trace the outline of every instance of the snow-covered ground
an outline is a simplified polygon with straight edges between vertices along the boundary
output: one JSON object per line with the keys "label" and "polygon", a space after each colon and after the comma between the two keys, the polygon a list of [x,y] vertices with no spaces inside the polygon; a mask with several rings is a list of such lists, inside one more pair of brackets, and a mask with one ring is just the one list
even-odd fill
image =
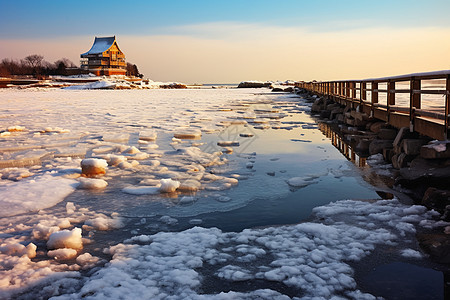
{"label": "snow-covered ground", "polygon": [[[309,116],[297,121],[294,117],[309,110],[309,105],[296,98],[268,93],[261,96],[261,90],[245,89],[203,89],[199,90],[43,90],[0,90],[0,271],[0,298],[29,297],[76,299],[82,298],[163,299],[255,299],[286,299],[287,295],[302,298],[321,297],[328,300],[334,296],[368,300],[374,297],[359,290],[350,264],[370,255],[381,245],[395,246],[398,256],[419,259],[423,256],[414,242],[416,226],[428,227],[444,225],[431,220],[434,214],[419,206],[406,207],[395,200],[359,201],[334,198],[340,193],[326,195],[328,202],[314,204],[312,221],[295,225],[274,226],[269,224],[263,228],[229,232],[203,225],[202,215],[236,210],[246,206],[259,197],[272,199],[311,188],[331,190],[352,170],[319,132]],[[189,229],[170,230],[181,218],[189,218]],[[355,197],[360,200],[364,189],[354,186]],[[288,161],[294,155],[301,158],[300,162]],[[301,135],[299,139],[290,139],[293,132]],[[114,237],[105,242],[103,236]]]}

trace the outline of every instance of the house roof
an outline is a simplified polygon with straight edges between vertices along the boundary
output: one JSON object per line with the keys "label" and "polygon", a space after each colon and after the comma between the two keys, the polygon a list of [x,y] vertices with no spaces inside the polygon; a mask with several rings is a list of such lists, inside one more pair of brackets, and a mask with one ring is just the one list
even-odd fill
{"label": "house roof", "polygon": [[95,37],[94,43],[93,44],[90,50],[82,54],[81,55],[81,56],[85,55],[94,54],[98,54],[102,53],[107,50],[114,44],[115,40],[115,36],[111,36],[113,37]]}

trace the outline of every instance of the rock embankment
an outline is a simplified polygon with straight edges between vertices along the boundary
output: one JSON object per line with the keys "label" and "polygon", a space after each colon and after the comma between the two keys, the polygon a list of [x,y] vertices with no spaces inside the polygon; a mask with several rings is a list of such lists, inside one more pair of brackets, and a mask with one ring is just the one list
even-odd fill
{"label": "rock embankment", "polygon": [[[416,204],[423,205],[440,213],[443,222],[450,222],[450,141],[437,141],[414,132],[410,132],[409,128],[395,128],[362,112],[358,108],[354,109],[348,106],[343,106],[329,99],[312,94],[303,89],[298,92],[302,97],[314,102],[310,111],[320,116],[323,121],[332,125],[353,148],[357,152],[363,157],[376,156],[386,164],[390,164],[394,170],[392,177],[393,188],[401,191],[411,197]],[[418,239],[424,249],[437,260],[445,263],[450,262],[450,232],[432,233],[424,233],[418,234]]]}

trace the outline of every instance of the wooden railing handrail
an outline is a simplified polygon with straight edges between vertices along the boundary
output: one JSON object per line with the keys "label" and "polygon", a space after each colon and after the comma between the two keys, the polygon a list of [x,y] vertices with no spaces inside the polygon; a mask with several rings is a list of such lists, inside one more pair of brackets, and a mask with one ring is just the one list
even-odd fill
{"label": "wooden railing handrail", "polygon": [[[342,104],[349,105],[353,108],[358,106],[373,117],[383,120],[394,126],[399,127],[409,126],[411,130],[416,131],[422,134],[438,139],[448,139],[450,132],[450,70],[443,70],[434,72],[416,73],[389,77],[355,80],[318,81],[306,82],[302,81],[294,83],[297,87],[304,88],[314,93],[332,98],[337,102]],[[444,111],[440,112],[432,109],[426,110],[422,109],[421,99],[421,95],[441,95],[445,96]],[[421,82],[427,80],[445,80],[445,88],[439,89],[428,87],[424,87]],[[396,103],[396,94],[409,94],[410,98],[409,105],[400,107]],[[396,89],[396,82],[409,82],[409,89],[405,88]],[[386,94],[386,102],[382,104],[379,103],[379,94]],[[370,92],[370,100],[368,100],[368,92]],[[426,118],[419,118],[421,116]]]}

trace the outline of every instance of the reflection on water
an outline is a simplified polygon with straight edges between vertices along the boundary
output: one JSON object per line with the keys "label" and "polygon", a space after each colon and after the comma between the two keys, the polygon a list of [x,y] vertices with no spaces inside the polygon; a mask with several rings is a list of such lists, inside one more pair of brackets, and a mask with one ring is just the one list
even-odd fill
{"label": "reflection on water", "polygon": [[342,135],[333,129],[331,125],[324,122],[319,122],[319,128],[323,134],[331,140],[332,145],[336,147],[347,159],[357,166],[361,168],[366,166],[366,157],[363,157],[354,150],[353,146],[346,142]]}

